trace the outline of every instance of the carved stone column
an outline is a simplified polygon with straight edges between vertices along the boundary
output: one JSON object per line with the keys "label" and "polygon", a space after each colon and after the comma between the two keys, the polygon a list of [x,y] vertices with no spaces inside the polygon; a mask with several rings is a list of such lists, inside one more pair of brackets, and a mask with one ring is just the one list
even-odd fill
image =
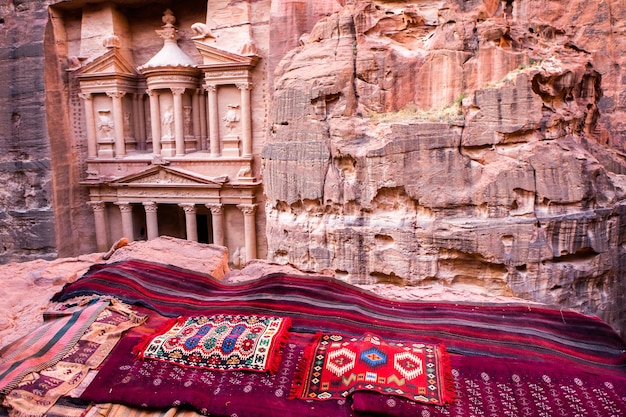
{"label": "carved stone column", "polygon": [[257,254],[256,237],[256,229],[255,212],[257,208],[257,204],[242,204],[237,206],[243,213],[244,217],[244,230],[245,238],[246,262],[256,258]]}
{"label": "carved stone column", "polygon": [[197,226],[196,213],[196,209],[195,204],[191,203],[182,203],[178,206],[182,207],[185,213],[186,229],[186,240],[197,242],[198,240]]}
{"label": "carved stone column", "polygon": [[149,89],[145,91],[148,94],[150,103],[151,131],[153,144],[153,154],[157,155],[161,155],[161,120],[159,98],[159,94],[154,90]]}
{"label": "carved stone column", "polygon": [[208,103],[209,125],[210,155],[214,157],[219,157],[220,155],[219,121],[219,116],[217,100],[217,85],[208,85],[204,87],[208,93]]}
{"label": "carved stone column", "polygon": [[241,118],[242,140],[242,156],[247,157],[252,157],[252,133],[251,112],[251,108],[250,101],[251,103],[250,91],[252,88],[252,83],[238,83],[237,86],[241,93]]}
{"label": "carved stone column", "polygon": [[206,204],[206,207],[211,211],[212,219],[213,244],[224,246],[225,240],[224,225],[223,208],[223,204]]}
{"label": "carved stone column", "polygon": [[108,244],[107,227],[105,207],[105,202],[99,201],[88,202],[94,213],[96,240],[97,250],[100,252],[104,252],[108,250]]}
{"label": "carved stone column", "polygon": [[87,148],[88,158],[97,158],[97,140],[96,123],[95,119],[94,110],[93,99],[92,94],[88,93],[79,93],[79,97],[84,100],[85,116],[87,128]]}
{"label": "carved stone column", "polygon": [[200,150],[208,150],[207,141],[207,124],[206,101],[203,89],[198,89],[197,94],[199,98],[199,107],[198,114],[199,112],[200,132]]}
{"label": "carved stone column", "polygon": [[185,154],[184,131],[184,118],[182,100],[182,96],[185,92],[185,88],[172,88],[174,112],[174,131],[176,151],[176,156],[182,156]]}
{"label": "carved stone column", "polygon": [[115,157],[120,158],[126,156],[126,151],[124,139],[124,121],[122,99],[126,92],[120,92],[114,91],[112,92],[106,92],[107,96],[112,97],[115,140]]}
{"label": "carved stone column", "polygon": [[146,215],[147,239],[150,240],[155,239],[159,237],[157,211],[158,207],[157,203],[153,202],[144,202],[143,204]]}
{"label": "carved stone column", "polygon": [[119,207],[121,213],[122,227],[122,231],[123,237],[127,238],[129,242],[134,241],[133,216],[132,218],[132,204],[125,202],[114,203]]}

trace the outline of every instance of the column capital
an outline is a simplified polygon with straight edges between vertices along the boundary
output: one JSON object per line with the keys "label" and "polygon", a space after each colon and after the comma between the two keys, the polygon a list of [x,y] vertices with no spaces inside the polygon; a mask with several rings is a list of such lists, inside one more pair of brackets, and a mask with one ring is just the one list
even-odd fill
{"label": "column capital", "polygon": [[173,88],[170,88],[172,94],[176,95],[180,95],[184,94],[186,89],[182,87],[177,87]]}
{"label": "column capital", "polygon": [[131,203],[127,202],[116,202],[115,204],[118,206],[121,212],[132,212],[132,208]]}
{"label": "column capital", "polygon": [[238,89],[241,90],[250,90],[254,87],[253,83],[249,82],[243,82],[241,83],[237,83],[235,84]]}
{"label": "column capital", "polygon": [[236,206],[242,211],[244,215],[249,215],[254,214],[258,206],[257,204],[241,204]]}
{"label": "column capital", "polygon": [[203,86],[204,90],[206,90],[208,92],[216,92],[217,90],[217,85],[213,84],[207,84]]}
{"label": "column capital", "polygon": [[180,203],[179,206],[183,208],[184,212],[187,214],[195,214],[196,212],[196,205],[193,203]]}
{"label": "column capital", "polygon": [[107,91],[106,94],[108,97],[115,98],[122,98],[126,93],[127,92],[119,91]]}
{"label": "column capital", "polygon": [[144,202],[142,203],[143,205],[146,213],[156,213],[158,208],[158,204],[155,202]]}
{"label": "column capital", "polygon": [[212,203],[204,205],[210,210],[212,214],[217,215],[222,214],[224,208],[222,204],[216,203]]}
{"label": "column capital", "polygon": [[93,98],[93,96],[91,93],[87,92],[80,92],[82,93],[78,93],[78,97],[85,101],[94,99]]}
{"label": "column capital", "polygon": [[105,205],[106,203],[102,201],[91,201],[87,203],[90,206],[94,212],[100,212],[105,210]]}
{"label": "column capital", "polygon": [[159,92],[157,90],[151,89],[146,89],[145,91],[147,95],[151,97],[156,96],[158,97],[159,96]]}

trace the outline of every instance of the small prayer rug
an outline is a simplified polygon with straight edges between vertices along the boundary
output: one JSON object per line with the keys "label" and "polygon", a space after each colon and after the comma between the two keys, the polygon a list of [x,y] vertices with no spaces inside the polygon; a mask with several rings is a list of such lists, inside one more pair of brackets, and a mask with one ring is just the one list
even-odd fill
{"label": "small prayer rug", "polygon": [[388,395],[404,397],[417,402],[440,405],[450,402],[454,396],[451,371],[445,347],[420,343],[383,341],[380,337],[368,334],[360,338],[352,338],[340,335],[323,334],[317,342],[311,345],[301,364],[300,372],[294,381],[291,397],[296,398],[320,400],[346,398],[356,391],[366,390]]}
{"label": "small prayer rug", "polygon": [[208,316],[183,317],[167,321],[163,327],[155,332],[155,335],[147,337],[135,348],[135,352],[140,359],[150,359],[168,362],[179,366],[224,371],[251,371],[275,373],[280,364],[280,344],[285,341],[291,323],[289,318],[270,317],[251,315],[216,315]]}

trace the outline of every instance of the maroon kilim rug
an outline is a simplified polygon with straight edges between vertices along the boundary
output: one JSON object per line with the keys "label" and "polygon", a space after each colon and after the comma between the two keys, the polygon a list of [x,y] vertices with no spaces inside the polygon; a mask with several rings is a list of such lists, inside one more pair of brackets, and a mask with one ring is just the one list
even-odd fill
{"label": "maroon kilim rug", "polygon": [[[365,415],[531,417],[626,416],[626,343],[601,319],[570,311],[523,304],[476,305],[459,303],[390,301],[327,277],[309,277],[275,274],[245,283],[228,285],[204,275],[164,265],[139,261],[127,261],[122,263],[95,266],[81,279],[67,286],[55,299],[60,300],[79,295],[111,294],[128,303],[138,303],[166,317],[224,314],[253,314],[291,318],[292,326],[276,375],[256,372],[220,372],[186,368],[158,361],[135,361],[131,350],[140,339],[128,336],[122,340],[84,395],[89,400],[160,407],[188,403],[208,414],[219,416],[332,416]],[[356,337],[370,332],[386,340],[437,345],[444,344],[450,356],[456,397],[451,404],[443,406],[418,403],[398,396],[356,391],[345,400],[311,401],[287,399],[299,359],[318,331]]]}
{"label": "maroon kilim rug", "polygon": [[381,394],[403,397],[413,401],[441,405],[451,402],[454,394],[450,381],[451,375],[448,356],[443,346],[389,341],[370,334],[352,338],[334,334],[324,334],[307,352],[301,363],[301,368],[293,385],[292,397],[321,400],[346,398],[356,391],[371,391]]}
{"label": "maroon kilim rug", "polygon": [[367,415],[405,417],[466,417],[470,416],[483,417],[559,417],[617,417],[626,416],[626,379],[591,375],[581,372],[571,372],[526,361],[515,361],[505,360],[495,362],[491,359],[471,357],[453,356],[451,361],[456,396],[454,401],[447,407],[425,405],[413,402],[397,397],[386,397],[364,391],[355,392],[352,397],[352,407],[357,413]]}

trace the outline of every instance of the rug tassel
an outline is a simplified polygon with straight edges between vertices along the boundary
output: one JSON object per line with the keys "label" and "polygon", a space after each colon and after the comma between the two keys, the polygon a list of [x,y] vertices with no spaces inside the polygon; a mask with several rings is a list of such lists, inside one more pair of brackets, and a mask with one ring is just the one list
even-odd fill
{"label": "rug tassel", "polygon": [[288,399],[301,399],[306,391],[309,371],[312,366],[315,354],[322,337],[322,332],[316,332],[313,342],[312,340],[305,349],[302,357],[299,361],[294,374],[293,380]]}
{"label": "rug tassel", "polygon": [[442,403],[447,404],[452,403],[456,397],[454,382],[454,378],[452,374],[452,367],[451,362],[450,355],[445,346],[446,345],[438,345],[441,357],[442,389]]}
{"label": "rug tassel", "polygon": [[287,341],[289,337],[289,333],[288,331],[291,327],[292,323],[290,318],[283,318],[283,321],[281,325],[280,334],[280,339],[276,340],[276,345],[271,348],[271,352],[275,352],[270,356],[268,363],[268,370],[269,374],[274,375],[280,370],[280,366],[282,361],[282,356],[283,352],[286,347]]}

